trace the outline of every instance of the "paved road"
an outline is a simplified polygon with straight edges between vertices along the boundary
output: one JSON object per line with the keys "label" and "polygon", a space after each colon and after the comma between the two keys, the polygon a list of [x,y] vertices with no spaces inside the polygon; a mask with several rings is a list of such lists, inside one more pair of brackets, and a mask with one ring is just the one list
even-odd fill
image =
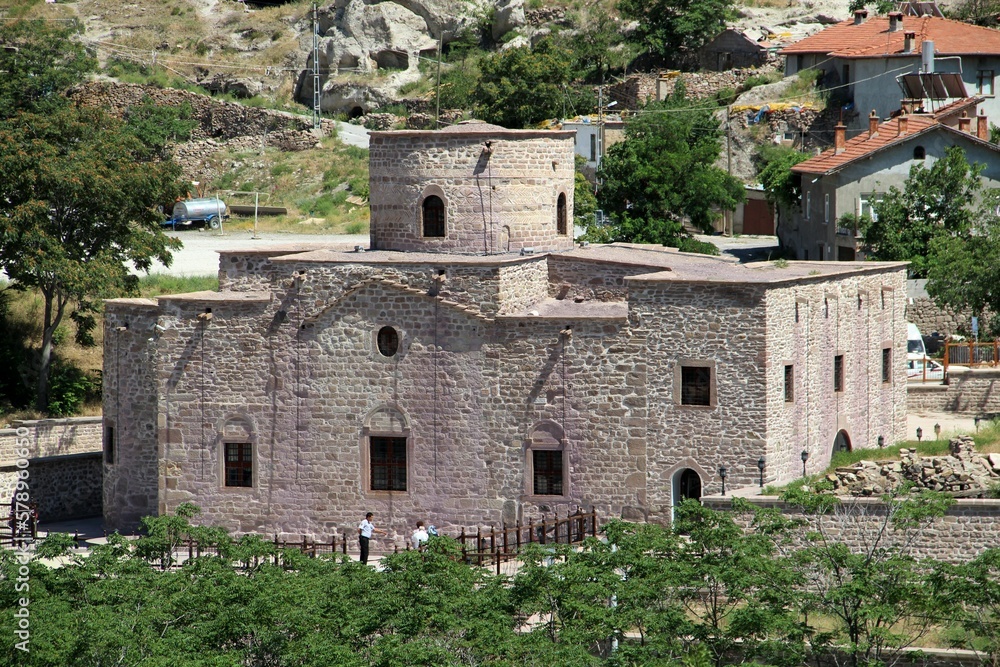
{"label": "paved road", "polygon": [[369,148],[369,130],[361,126],[343,122],[337,120],[337,137],[344,143],[366,149]]}
{"label": "paved road", "polygon": [[243,248],[265,247],[271,245],[300,245],[322,247],[333,245],[360,245],[367,247],[369,243],[369,235],[321,235],[277,233],[260,233],[258,239],[252,239],[247,231],[222,234],[210,231],[187,230],[180,232],[168,232],[168,235],[179,238],[185,246],[174,254],[173,262],[169,268],[158,263],[154,264],[151,273],[160,273],[177,276],[215,275],[219,266],[219,250]]}

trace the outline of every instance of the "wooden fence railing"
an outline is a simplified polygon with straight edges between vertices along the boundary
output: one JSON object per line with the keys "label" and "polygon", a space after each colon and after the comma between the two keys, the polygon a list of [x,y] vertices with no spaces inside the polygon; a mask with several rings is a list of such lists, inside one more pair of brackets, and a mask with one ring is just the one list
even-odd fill
{"label": "wooden fence railing", "polygon": [[943,363],[946,373],[950,365],[970,367],[993,367],[1000,366],[1000,340],[983,342],[955,342],[945,341]]}
{"label": "wooden fence railing", "polygon": [[[597,511],[584,512],[579,507],[576,512],[560,518],[557,513],[551,518],[542,517],[540,521],[529,519],[526,523],[518,522],[512,525],[504,523],[498,528],[492,525],[486,529],[479,527],[474,534],[463,528],[455,538],[459,542],[464,562],[479,566],[494,565],[499,574],[501,563],[515,559],[526,544],[579,544],[589,537],[596,537],[599,529]],[[261,537],[265,541],[273,544],[276,552],[273,556],[274,564],[280,564],[280,550],[295,549],[311,557],[325,554],[348,553],[348,535],[334,535],[327,541],[316,541],[303,536],[301,540],[293,540]],[[189,537],[182,540],[161,559],[161,566],[165,569],[185,560],[205,555],[218,555],[219,550],[216,544],[204,544]],[[246,567],[256,566],[262,558],[255,558],[241,563]],[[11,541],[11,537],[0,532],[0,544]],[[408,542],[406,549],[411,549]]]}

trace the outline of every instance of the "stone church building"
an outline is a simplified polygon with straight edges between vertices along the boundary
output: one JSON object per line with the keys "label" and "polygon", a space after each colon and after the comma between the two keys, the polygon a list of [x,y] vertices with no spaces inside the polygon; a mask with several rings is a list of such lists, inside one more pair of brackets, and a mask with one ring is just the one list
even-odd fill
{"label": "stone church building", "polygon": [[439,131],[375,132],[371,138],[371,248],[258,248],[220,253],[220,291],[108,301],[105,320],[104,507],[107,529],[131,530],[143,515],[168,512],[187,500],[203,508],[204,520],[236,531],[326,538],[352,530],[366,511],[374,511],[381,526],[402,535],[418,518],[453,530],[593,506],[602,516],[666,522],[680,498],[720,492],[719,467],[726,467],[728,488],[756,483],[761,456],[767,481],[801,475],[803,450],[810,472],[826,467],[834,447],[869,448],[903,439],[905,426],[905,265],[898,263],[774,262],[744,265],[655,246],[574,244],[573,236],[574,139],[571,132],[506,129],[472,121]]}

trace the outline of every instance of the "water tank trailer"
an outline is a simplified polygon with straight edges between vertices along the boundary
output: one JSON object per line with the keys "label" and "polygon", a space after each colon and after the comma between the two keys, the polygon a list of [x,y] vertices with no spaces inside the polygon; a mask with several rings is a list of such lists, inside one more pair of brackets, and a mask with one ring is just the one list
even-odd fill
{"label": "water tank trailer", "polygon": [[212,229],[218,229],[220,225],[220,220],[229,217],[226,204],[220,199],[213,197],[211,198],[199,198],[180,201],[174,205],[171,218],[167,220],[162,224],[175,228],[181,226],[188,227],[195,223],[199,222]]}

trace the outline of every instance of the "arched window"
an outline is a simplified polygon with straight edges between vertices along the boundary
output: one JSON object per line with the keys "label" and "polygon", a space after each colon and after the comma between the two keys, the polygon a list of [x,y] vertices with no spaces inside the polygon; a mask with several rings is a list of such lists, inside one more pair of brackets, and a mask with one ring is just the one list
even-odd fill
{"label": "arched window", "polygon": [[422,206],[423,237],[445,237],[445,208],[444,203],[441,198],[435,195],[430,195],[424,199]]}
{"label": "arched window", "polygon": [[567,221],[566,198],[565,194],[560,193],[557,200],[557,233],[561,235],[567,235]]}
{"label": "arched window", "polygon": [[527,442],[526,452],[527,456],[526,467],[528,472],[527,491],[529,495],[546,496],[568,496],[568,465],[562,428],[550,421],[539,425],[533,430]]}
{"label": "arched window", "polygon": [[922,146],[916,146],[913,151],[913,160],[924,160],[926,156],[925,148]]}

